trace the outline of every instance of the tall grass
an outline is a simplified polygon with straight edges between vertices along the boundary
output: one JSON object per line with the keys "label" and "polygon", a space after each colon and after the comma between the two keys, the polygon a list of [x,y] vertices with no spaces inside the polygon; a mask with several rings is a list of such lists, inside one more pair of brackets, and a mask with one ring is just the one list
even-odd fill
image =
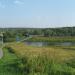
{"label": "tall grass", "polygon": [[69,67],[65,64],[59,64],[50,59],[49,60],[46,56],[42,57],[39,56],[39,57],[32,59],[30,63],[31,65],[31,70],[30,75],[74,75],[75,73],[74,69],[70,67]]}
{"label": "tall grass", "polygon": [[[46,55],[44,56],[40,56],[40,55],[36,57],[34,57],[30,59],[26,56],[22,57],[24,56],[18,57],[17,58],[14,54],[13,57],[10,55],[9,56],[10,60],[5,59],[7,60],[5,61],[6,60],[2,60],[2,63],[0,65],[0,75],[75,75],[75,69],[69,66],[66,65],[68,64],[60,64],[56,62],[52,59],[49,59]],[[9,54],[11,53],[9,52],[8,52]]]}
{"label": "tall grass", "polygon": [[[14,43],[16,44],[12,43],[7,45],[10,47],[11,47],[17,56],[22,57],[26,56],[30,59],[34,57],[36,57],[40,55],[41,56],[45,56],[45,55],[50,59],[52,59],[56,61],[61,62],[66,61],[70,59],[75,58],[75,49],[74,51],[75,47],[64,47],[54,46],[50,47],[52,46],[48,47],[38,47],[28,46],[23,43]],[[67,49],[70,48],[70,50]]]}
{"label": "tall grass", "polygon": [[[68,63],[68,60],[72,59],[70,58],[75,58],[75,51],[73,50],[71,50],[67,51],[65,47],[64,48],[60,47],[38,47],[26,46],[25,44],[21,43],[10,43],[12,44],[8,44],[7,47],[9,50],[8,50],[10,55],[14,55],[12,54],[16,55],[17,59],[13,60],[12,59],[12,57],[10,57],[12,61],[11,60],[11,64],[9,60],[9,64],[8,65],[11,73],[13,72],[15,73],[13,75],[17,74],[20,75],[75,75],[75,69],[72,65],[72,63]],[[13,51],[13,52],[11,51],[12,49]],[[12,70],[10,69],[11,67],[12,69]],[[8,68],[7,71],[8,73]],[[9,49],[8,47],[9,45]],[[63,49],[65,48],[65,50]],[[9,74],[11,75],[13,74],[11,74]]]}

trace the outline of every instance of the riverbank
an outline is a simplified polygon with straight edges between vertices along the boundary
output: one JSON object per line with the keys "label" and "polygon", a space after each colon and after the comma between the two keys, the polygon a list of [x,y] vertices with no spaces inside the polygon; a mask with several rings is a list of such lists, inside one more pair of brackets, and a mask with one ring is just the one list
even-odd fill
{"label": "riverbank", "polygon": [[27,40],[27,41],[31,41],[38,42],[38,41],[43,42],[75,42],[75,37],[67,36],[69,37],[55,37],[57,36],[53,37],[40,37],[36,36],[38,37],[33,37]]}
{"label": "riverbank", "polygon": [[75,64],[74,66],[75,60],[74,62],[75,56],[75,46],[67,46],[69,47],[62,46],[64,47],[60,46],[56,46],[44,47],[40,47],[28,46],[24,43],[18,43],[15,42],[11,43],[7,43],[4,48],[3,50],[4,52],[4,57],[1,59],[0,64],[0,75],[39,75],[37,74],[42,75],[75,75]]}
{"label": "riverbank", "polygon": [[[54,75],[75,75],[75,66],[71,66],[74,64],[74,61],[73,61],[75,58],[75,47],[71,46],[73,47],[61,47],[57,46],[56,48],[56,46],[48,47],[38,47],[28,46],[23,43],[9,43],[7,46],[8,49],[13,50],[9,52],[12,52],[13,51],[17,57],[22,59],[24,61],[20,64],[22,64],[21,67],[24,71],[24,72],[28,73],[25,75],[33,75],[37,74],[42,75],[51,75],[49,74]],[[25,68],[26,70],[23,69]],[[73,62],[71,62],[72,60]]]}

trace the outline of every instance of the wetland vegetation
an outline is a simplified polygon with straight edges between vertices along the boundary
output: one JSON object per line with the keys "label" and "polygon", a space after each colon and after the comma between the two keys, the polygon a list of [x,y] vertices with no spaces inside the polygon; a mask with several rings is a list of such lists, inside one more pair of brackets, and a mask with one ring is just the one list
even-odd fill
{"label": "wetland vegetation", "polygon": [[[4,45],[3,50],[4,55],[2,59],[0,59],[0,75],[75,75],[75,43],[74,45],[75,41],[75,35],[74,30],[75,32],[74,27],[72,28],[59,28],[51,29],[53,28],[49,29],[33,29],[33,28],[31,29],[27,28],[29,29],[20,28],[22,29],[16,28],[2,29],[4,37],[3,36],[4,41]],[[33,37],[27,40],[22,42],[17,42],[25,38],[29,37],[31,36]],[[35,43],[32,45],[30,45],[24,42]],[[68,45],[60,45],[62,43],[68,43]],[[50,43],[48,44],[50,45],[42,45],[43,44]],[[43,43],[41,44],[42,46],[38,45],[41,43]],[[72,44],[70,46],[70,43],[74,43]],[[57,45],[58,42],[60,44],[58,45]],[[37,43],[38,41],[38,44],[37,45],[36,42]],[[56,45],[54,45],[55,43],[56,43]],[[35,47],[34,44],[35,46],[36,43],[36,45]]]}

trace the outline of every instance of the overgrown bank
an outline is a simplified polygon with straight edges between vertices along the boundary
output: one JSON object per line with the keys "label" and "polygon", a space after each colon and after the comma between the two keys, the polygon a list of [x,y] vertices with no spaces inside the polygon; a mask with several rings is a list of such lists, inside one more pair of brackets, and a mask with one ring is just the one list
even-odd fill
{"label": "overgrown bank", "polygon": [[28,41],[39,42],[37,41],[42,42],[75,42],[75,37],[67,36],[69,37],[41,37],[38,36],[31,38],[26,41]]}
{"label": "overgrown bank", "polygon": [[[0,75],[12,75],[13,72],[13,75],[75,75],[75,70],[74,66],[72,66],[74,62],[75,61],[67,63],[67,60],[74,59],[75,55],[74,56],[75,51],[73,50],[65,51],[62,47],[60,48],[61,47],[49,48],[45,47],[41,47],[37,48],[39,47],[25,46],[24,44],[20,43],[11,43],[13,44],[8,44],[6,47],[6,49],[4,49],[5,54],[4,58],[0,61],[1,65],[0,63],[1,68],[0,66],[1,70],[0,71],[1,74]],[[66,50],[68,49],[66,48],[65,48]],[[65,61],[66,59],[66,63]],[[3,74],[4,73],[6,74]]]}

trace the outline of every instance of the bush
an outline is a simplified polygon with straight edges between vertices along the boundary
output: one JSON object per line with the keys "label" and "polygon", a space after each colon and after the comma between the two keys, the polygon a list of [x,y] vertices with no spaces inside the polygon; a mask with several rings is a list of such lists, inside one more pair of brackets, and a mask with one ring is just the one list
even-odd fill
{"label": "bush", "polygon": [[11,47],[5,46],[5,47],[9,52],[10,53],[15,53],[13,49]]}
{"label": "bush", "polygon": [[70,59],[72,60],[69,60],[66,64],[71,67],[74,68],[75,68],[75,59]]}

